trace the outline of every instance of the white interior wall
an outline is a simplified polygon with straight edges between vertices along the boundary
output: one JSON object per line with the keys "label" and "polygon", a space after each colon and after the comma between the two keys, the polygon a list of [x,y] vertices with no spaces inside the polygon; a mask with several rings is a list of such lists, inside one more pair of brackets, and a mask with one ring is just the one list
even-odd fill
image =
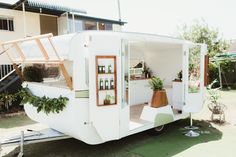
{"label": "white interior wall", "polygon": [[167,47],[162,49],[154,48],[148,50],[148,53],[145,53],[145,61],[148,67],[152,70],[153,74],[153,75],[158,76],[162,79],[164,79],[164,85],[167,86],[171,86],[172,84],[172,80],[173,80],[177,77],[177,73],[182,70],[182,59],[183,61],[182,53],[182,48],[183,47],[179,46],[175,48],[169,48]]}
{"label": "white interior wall", "polygon": [[161,43],[157,43],[139,42],[134,42],[134,43],[130,45],[130,60],[144,60],[146,64],[150,69],[153,73],[153,75],[158,76],[162,79],[164,79],[164,85],[168,86],[172,85],[172,80],[173,80],[177,77],[177,73],[181,70],[182,70],[182,64],[183,56],[182,45]]}

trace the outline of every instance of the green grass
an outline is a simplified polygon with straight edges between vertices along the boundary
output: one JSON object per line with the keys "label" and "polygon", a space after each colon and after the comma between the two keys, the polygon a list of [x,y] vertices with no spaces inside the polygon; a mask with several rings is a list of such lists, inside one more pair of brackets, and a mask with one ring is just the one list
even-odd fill
{"label": "green grass", "polygon": [[186,120],[182,120],[177,122],[173,125],[163,134],[162,135],[151,138],[148,140],[134,146],[130,149],[130,152],[137,154],[144,157],[154,157],[158,156],[163,157],[170,157],[183,151],[193,146],[201,143],[205,143],[211,141],[220,140],[222,136],[222,133],[218,130],[214,128],[208,123],[204,121],[195,121],[194,124],[199,126],[201,135],[198,137],[193,138],[187,137],[182,134],[187,131],[183,129],[184,125],[188,124]]}
{"label": "green grass", "polygon": [[23,115],[19,115],[21,116],[17,116],[5,118],[0,118],[0,129],[1,129],[5,128],[4,129],[16,127],[27,125],[36,123],[27,117],[28,116]]}
{"label": "green grass", "polygon": [[[186,137],[182,134],[187,130],[182,129],[185,125],[189,124],[189,120],[182,120],[171,124],[163,134],[159,135],[154,135],[152,131],[147,131],[124,138],[120,140],[108,142],[103,144],[91,146],[80,141],[75,139],[62,140],[58,141],[49,142],[34,144],[26,145],[24,150],[25,156],[44,157],[78,157],[117,157],[169,157],[179,153],[193,146],[198,144],[221,139],[222,133],[218,130],[212,127],[208,122],[202,121],[195,121],[194,124],[200,127],[201,132],[201,136],[196,138],[192,138]],[[13,151],[5,157],[10,157],[15,155],[19,151],[19,147]]]}

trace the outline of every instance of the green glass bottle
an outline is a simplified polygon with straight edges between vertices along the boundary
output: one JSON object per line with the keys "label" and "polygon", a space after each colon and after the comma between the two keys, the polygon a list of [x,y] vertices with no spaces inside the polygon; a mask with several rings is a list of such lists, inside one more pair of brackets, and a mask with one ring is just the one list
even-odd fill
{"label": "green glass bottle", "polygon": [[110,89],[114,89],[114,79],[112,77],[110,80]]}
{"label": "green glass bottle", "polygon": [[112,66],[110,65],[108,65],[108,73],[112,73]]}
{"label": "green glass bottle", "polygon": [[104,89],[103,84],[103,79],[101,78],[99,82],[99,83],[100,88],[98,89],[103,90]]}
{"label": "green glass bottle", "polygon": [[108,79],[105,79],[105,89],[108,90],[109,88],[109,84]]}

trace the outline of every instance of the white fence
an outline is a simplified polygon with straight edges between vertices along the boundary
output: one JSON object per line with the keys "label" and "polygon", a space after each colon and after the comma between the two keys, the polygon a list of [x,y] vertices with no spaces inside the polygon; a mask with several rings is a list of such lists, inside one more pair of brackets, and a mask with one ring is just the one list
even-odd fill
{"label": "white fence", "polygon": [[13,65],[0,65],[0,82],[6,78],[10,75],[15,71],[13,67]]}

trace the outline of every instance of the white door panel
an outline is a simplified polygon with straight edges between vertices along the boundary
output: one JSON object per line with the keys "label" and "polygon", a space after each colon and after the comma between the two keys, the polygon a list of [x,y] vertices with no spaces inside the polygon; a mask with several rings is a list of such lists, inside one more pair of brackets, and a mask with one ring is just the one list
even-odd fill
{"label": "white door panel", "polygon": [[185,112],[192,112],[190,113],[199,112],[202,108],[203,103],[204,85],[204,57],[206,50],[206,49],[205,45],[201,45],[197,44],[189,48],[185,49],[186,53],[185,54],[185,61],[184,63],[186,68],[184,70],[186,75],[184,76],[185,82],[185,89],[184,87],[185,93],[185,104],[183,108],[184,113]]}
{"label": "white door panel", "polygon": [[[105,143],[105,141],[107,141],[117,139],[119,138],[119,124],[120,99],[120,91],[121,93],[120,86],[120,75],[121,71],[119,67],[121,66],[119,61],[120,59],[120,55],[119,57],[120,51],[121,43],[119,38],[109,36],[95,35],[91,37],[90,36],[89,51],[89,91],[90,99],[89,103],[90,115],[90,119],[96,130]],[[103,106],[97,106],[96,83],[96,56],[116,56],[117,70],[117,104],[113,105]]]}

